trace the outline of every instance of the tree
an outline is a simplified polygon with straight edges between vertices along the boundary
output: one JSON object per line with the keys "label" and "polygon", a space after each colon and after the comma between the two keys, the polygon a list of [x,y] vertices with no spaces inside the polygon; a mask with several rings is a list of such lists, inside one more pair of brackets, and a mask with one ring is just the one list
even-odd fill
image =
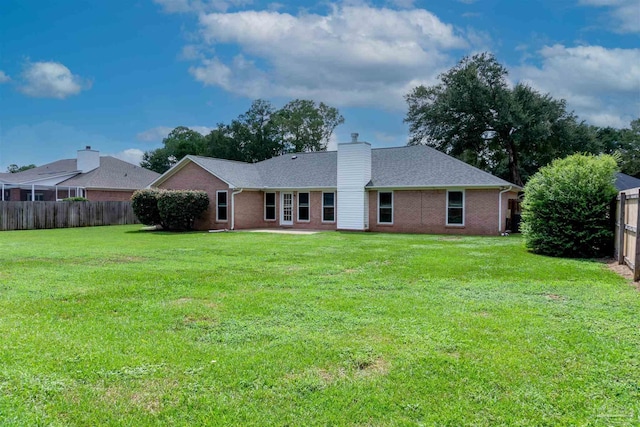
{"label": "tree", "polygon": [[281,109],[277,111],[273,117],[277,131],[278,137],[284,146],[286,152],[325,151],[335,128],[344,122],[344,118],[336,108],[328,106],[321,102],[317,105],[314,101],[297,99],[288,103]]}
{"label": "tree", "polygon": [[36,165],[35,164],[31,164],[22,166],[19,166],[15,164],[12,164],[7,167],[7,172],[12,173],[16,173],[31,169],[36,167]]}
{"label": "tree", "polygon": [[640,178],[640,118],[630,122],[630,128],[626,129],[617,129],[610,127],[601,128],[595,127],[591,129],[599,148],[599,152],[607,154],[611,154],[618,153],[619,157],[621,171],[626,174]]}
{"label": "tree", "polygon": [[271,103],[265,100],[258,99],[253,101],[249,110],[232,121],[229,127],[229,135],[232,139],[237,147],[236,148],[242,155],[242,161],[249,162],[258,162],[281,154],[285,151],[282,142],[277,139],[276,127],[272,117],[276,112],[276,110]]}
{"label": "tree", "polygon": [[[555,100],[549,94],[543,95],[522,83],[510,88],[506,79],[508,72],[491,54],[484,53],[462,59],[455,67],[440,76],[441,83],[431,86],[417,86],[405,97],[409,108],[405,120],[410,126],[410,145],[426,144],[520,185],[539,168],[556,157],[575,152],[581,143],[578,137],[587,131],[586,125],[576,122],[576,117],[571,113],[567,113],[564,100]],[[591,147],[583,147],[588,152]]]}
{"label": "tree", "polygon": [[606,155],[599,156],[575,154],[563,159],[554,160],[551,164],[540,169],[526,184],[521,226],[526,246],[536,252],[547,255],[569,257],[597,257],[610,255],[613,239],[610,215],[610,203],[618,192],[613,185],[617,166],[614,156]]}
{"label": "tree", "polygon": [[179,126],[172,130],[163,141],[164,147],[155,150],[144,152],[141,166],[159,173],[163,173],[185,156],[191,154],[199,155],[203,153],[205,149],[205,139],[203,135],[184,126]]}

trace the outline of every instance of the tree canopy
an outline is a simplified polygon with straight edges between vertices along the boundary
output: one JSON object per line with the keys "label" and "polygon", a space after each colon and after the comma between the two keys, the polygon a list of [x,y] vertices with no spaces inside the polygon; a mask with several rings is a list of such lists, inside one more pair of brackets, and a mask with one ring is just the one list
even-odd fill
{"label": "tree canopy", "polygon": [[462,59],[455,67],[440,76],[440,83],[432,86],[417,86],[405,97],[408,104],[408,111],[405,121],[410,127],[410,145],[426,144],[521,186],[531,174],[554,159],[578,151],[592,152],[595,148],[585,143],[594,142],[591,138],[583,138],[590,133],[587,125],[577,122],[575,115],[566,111],[565,100],[554,100],[549,94],[541,94],[525,84],[520,83],[510,88],[507,79],[507,70],[490,54],[484,53]]}
{"label": "tree canopy", "polygon": [[618,129],[610,127],[600,128],[596,127],[592,127],[592,131],[601,152],[607,154],[611,154],[618,153],[619,163],[620,168],[623,173],[640,178],[640,118],[633,120],[630,124],[630,128]]}
{"label": "tree canopy", "polygon": [[7,167],[7,172],[12,173],[16,173],[31,169],[36,167],[36,165],[34,164],[19,166],[15,164],[12,164]]}
{"label": "tree canopy", "polygon": [[280,109],[276,109],[269,101],[259,99],[254,101],[249,109],[228,124],[219,123],[206,137],[186,127],[176,127],[163,141],[163,147],[145,152],[140,166],[162,173],[188,154],[198,155],[249,162],[256,162],[289,152],[316,151],[325,150],[335,128],[345,121],[336,108],[309,100],[293,100]]}

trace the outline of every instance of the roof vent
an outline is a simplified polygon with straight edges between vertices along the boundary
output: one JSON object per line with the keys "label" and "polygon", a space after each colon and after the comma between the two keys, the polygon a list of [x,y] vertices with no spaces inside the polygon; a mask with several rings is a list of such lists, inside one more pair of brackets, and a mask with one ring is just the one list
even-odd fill
{"label": "roof vent", "polygon": [[91,146],[87,145],[85,149],[87,150],[91,150]]}
{"label": "roof vent", "polygon": [[356,143],[358,142],[358,138],[359,134],[357,133],[351,133],[352,143]]}
{"label": "roof vent", "polygon": [[296,155],[292,155],[291,158],[293,160],[297,159],[298,156]]}

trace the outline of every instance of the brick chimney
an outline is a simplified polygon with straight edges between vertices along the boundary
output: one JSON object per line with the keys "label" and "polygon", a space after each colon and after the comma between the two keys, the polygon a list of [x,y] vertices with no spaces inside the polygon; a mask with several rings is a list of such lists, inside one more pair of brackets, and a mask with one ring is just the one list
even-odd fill
{"label": "brick chimney", "polygon": [[85,150],[77,150],[77,170],[81,171],[82,173],[86,173],[92,171],[100,166],[100,152],[97,150],[92,150],[90,146],[86,146]]}

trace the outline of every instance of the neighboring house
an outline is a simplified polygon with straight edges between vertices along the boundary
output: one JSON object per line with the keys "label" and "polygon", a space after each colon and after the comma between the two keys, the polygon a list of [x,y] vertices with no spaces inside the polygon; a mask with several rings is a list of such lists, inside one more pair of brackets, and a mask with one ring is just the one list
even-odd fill
{"label": "neighboring house", "polygon": [[284,155],[253,164],[188,155],[153,182],[150,186],[167,189],[190,189],[207,191],[211,201],[205,217],[195,225],[200,229],[242,229],[275,227],[300,229],[359,230],[394,232],[494,235],[504,231],[507,215],[508,200],[517,198],[519,187],[427,146],[411,146],[392,148],[372,149],[369,143],[357,141],[357,134],[353,134],[351,143],[339,144],[337,152],[315,152]]}
{"label": "neighboring house", "polygon": [[616,177],[615,186],[619,192],[640,187],[640,179],[636,178],[632,176],[621,173],[616,173]]}
{"label": "neighboring house", "polygon": [[100,156],[99,151],[93,150],[88,146],[83,150],[78,150],[78,155],[76,159],[66,159],[57,161],[16,173],[0,173],[0,200],[7,201],[54,201],[69,197],[84,197],[92,201],[128,201],[135,190],[147,187],[151,182],[158,178],[160,174],[109,156]]}

